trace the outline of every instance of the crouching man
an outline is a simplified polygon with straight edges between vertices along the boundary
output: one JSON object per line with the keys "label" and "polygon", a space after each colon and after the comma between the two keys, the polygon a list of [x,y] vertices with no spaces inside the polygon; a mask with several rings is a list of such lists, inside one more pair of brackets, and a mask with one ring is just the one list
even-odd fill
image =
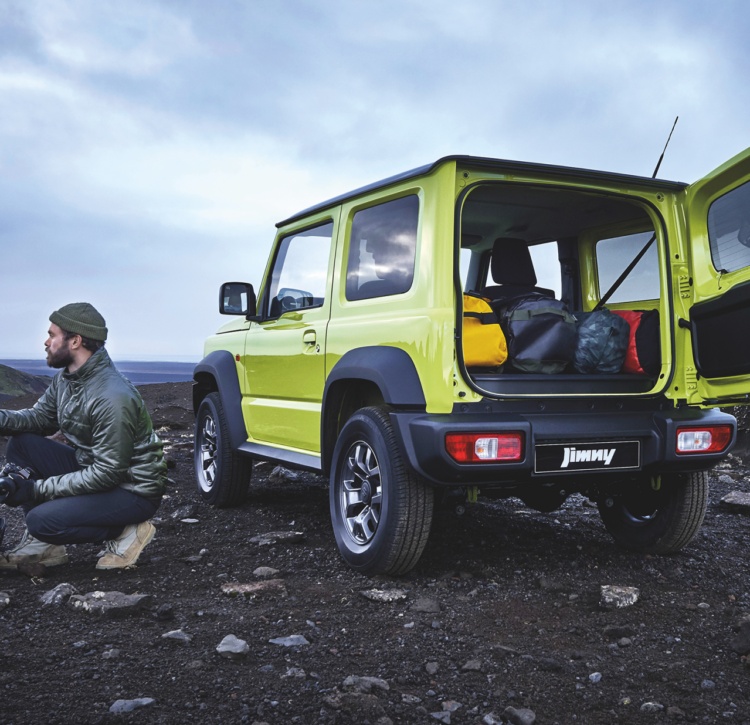
{"label": "crouching man", "polygon": [[[27,530],[18,546],[0,555],[0,569],[17,569],[18,565],[39,563],[50,567],[68,562],[65,544],[106,542],[96,569],[114,569],[132,566],[156,532],[149,520],[157,510],[166,486],[166,465],[163,455],[163,445],[153,431],[152,421],[136,388],[117,371],[103,346],[108,334],[103,316],[89,303],[71,303],[52,313],[45,347],[48,366],[59,369],[46,392],[32,408],[18,411],[0,410],[0,434],[10,436],[6,452],[7,465],[0,472],[0,499],[10,506],[22,506]],[[71,446],[44,437],[60,430]]]}

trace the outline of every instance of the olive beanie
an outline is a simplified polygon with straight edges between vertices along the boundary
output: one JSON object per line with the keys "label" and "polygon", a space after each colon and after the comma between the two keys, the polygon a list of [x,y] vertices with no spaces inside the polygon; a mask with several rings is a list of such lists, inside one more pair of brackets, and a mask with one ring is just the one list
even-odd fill
{"label": "olive beanie", "polygon": [[108,332],[104,318],[91,304],[84,302],[66,304],[51,314],[49,320],[60,327],[64,331],[102,342],[106,340]]}

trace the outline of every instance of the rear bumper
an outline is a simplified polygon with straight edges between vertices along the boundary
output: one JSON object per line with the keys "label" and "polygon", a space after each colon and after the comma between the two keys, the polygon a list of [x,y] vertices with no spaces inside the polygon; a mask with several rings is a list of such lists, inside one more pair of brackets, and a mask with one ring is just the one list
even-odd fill
{"label": "rear bumper", "polygon": [[[592,477],[614,479],[645,473],[691,471],[709,468],[725,457],[735,443],[737,433],[735,417],[717,410],[700,410],[686,409],[663,411],[619,411],[590,413],[511,413],[507,414],[472,412],[438,415],[392,412],[392,421],[400,437],[404,453],[414,470],[429,482],[436,485],[482,485],[513,486],[527,482],[571,482],[572,477],[582,489]],[[446,451],[445,434],[460,432],[517,432],[523,432],[524,452],[522,460],[510,463],[459,464]],[[677,427],[699,425],[731,425],[732,435],[730,444],[720,453],[676,454],[675,447]],[[540,464],[542,452],[566,449],[572,451],[586,448],[607,451],[607,456],[599,456],[601,460],[563,466],[562,458],[559,469],[539,471],[550,463]],[[608,453],[625,443],[638,452],[637,466],[617,467],[615,458]]]}

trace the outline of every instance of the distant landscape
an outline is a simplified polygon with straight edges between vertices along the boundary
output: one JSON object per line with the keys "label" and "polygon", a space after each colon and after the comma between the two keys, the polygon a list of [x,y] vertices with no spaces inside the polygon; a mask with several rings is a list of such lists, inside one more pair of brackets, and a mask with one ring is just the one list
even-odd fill
{"label": "distant landscape", "polygon": [[[114,361],[119,371],[135,385],[174,382],[185,382],[191,380],[195,363],[189,362],[149,361]],[[36,360],[24,359],[0,359],[0,366],[4,366],[32,376],[53,376],[57,371],[47,366],[44,358]],[[0,393],[6,392],[0,385]]]}

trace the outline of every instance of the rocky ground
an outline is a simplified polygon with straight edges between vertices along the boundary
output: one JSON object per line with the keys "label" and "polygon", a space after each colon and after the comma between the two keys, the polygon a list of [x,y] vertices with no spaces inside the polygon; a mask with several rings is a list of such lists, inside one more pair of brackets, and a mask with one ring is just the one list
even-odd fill
{"label": "rocky ground", "polygon": [[[339,558],[330,529],[326,480],[306,473],[289,477],[258,463],[248,504],[233,510],[214,510],[198,501],[192,477],[189,384],[141,387],[167,446],[173,484],[155,522],[158,534],[134,570],[95,571],[98,546],[70,547],[71,564],[41,572],[0,573],[0,671],[0,723],[506,723],[750,723],[750,672],[741,656],[749,650],[750,589],[746,545],[750,519],[721,500],[730,492],[750,490],[750,470],[738,454],[712,473],[712,498],[703,531],[682,553],[671,557],[638,556],[618,550],[604,529],[595,508],[579,496],[570,499],[562,510],[549,514],[534,513],[513,499],[499,503],[481,500],[462,515],[441,510],[421,564],[405,578],[366,578],[347,569]],[[638,588],[637,602],[620,610],[602,607],[602,587],[608,585]],[[7,510],[6,547],[15,542],[22,526],[17,511]],[[103,591],[105,598],[85,597]]]}

